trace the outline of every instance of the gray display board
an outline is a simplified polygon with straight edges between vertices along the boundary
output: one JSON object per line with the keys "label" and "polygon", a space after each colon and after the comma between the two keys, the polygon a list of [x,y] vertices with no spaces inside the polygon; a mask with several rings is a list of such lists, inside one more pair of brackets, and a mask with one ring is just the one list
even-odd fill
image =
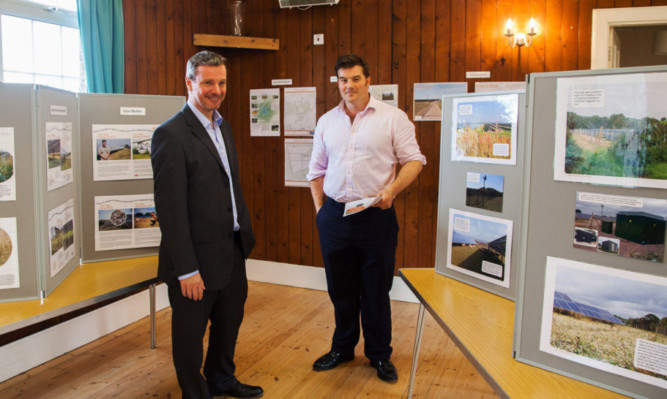
{"label": "gray display board", "polygon": [[[506,91],[502,92],[475,93],[443,96],[443,111],[441,129],[441,147],[436,256],[436,272],[512,300],[516,298],[516,284],[520,258],[519,236],[524,190],[523,180],[525,137],[525,95],[523,91]],[[508,140],[510,144],[502,144],[500,140]],[[498,156],[510,148],[506,156]],[[483,142],[486,138],[496,142]]]}
{"label": "gray display board", "polygon": [[[95,198],[103,196],[121,196],[153,194],[152,174],[146,178],[137,179],[129,178],[121,178],[124,180],[101,180],[95,181],[96,155],[93,133],[94,127],[104,125],[122,129],[125,127],[158,125],[167,120],[181,109],[185,103],[185,98],[180,96],[121,95],[117,94],[82,94],[78,97],[81,120],[80,156],[81,160],[81,196],[82,200],[81,215],[83,235],[81,260],[83,263],[97,261],[146,256],[157,254],[157,246],[148,247],[102,250],[96,250],[95,236],[98,226],[95,220]],[[145,148],[150,150],[150,141],[146,141]]]}
{"label": "gray display board", "polygon": [[[33,145],[35,138],[34,133],[35,95],[33,85],[0,84],[0,128],[13,129],[14,142],[13,157],[13,177],[7,178],[6,182],[14,181],[16,200],[0,201],[0,218],[15,218],[17,242],[12,243],[11,250],[18,258],[18,273],[7,270],[11,265],[5,262],[0,267],[0,271],[3,281],[0,285],[0,301],[32,299],[39,298],[40,292],[38,269],[38,256],[41,252],[37,238],[42,236],[36,221],[39,216],[33,172],[35,168],[34,163],[37,151]],[[3,145],[1,151],[12,152]],[[18,285],[13,288],[2,288]]]}
{"label": "gray display board", "polygon": [[[665,160],[665,118],[667,114],[666,66],[656,67],[532,74],[528,86],[528,121],[529,139],[525,179],[529,195],[523,207],[523,228],[526,232],[521,246],[525,259],[518,285],[514,348],[518,360],[635,397],[664,398],[666,394],[667,335],[658,327],[648,332],[636,323],[649,313],[664,321],[667,314],[667,268],[664,247],[666,190],[658,187],[666,181],[641,166],[656,167],[658,156],[647,151],[660,151]],[[634,175],[638,169],[642,178],[633,180],[619,179],[610,175]],[[656,140],[663,143],[645,145],[646,140]],[[628,231],[631,225],[643,228]]]}
{"label": "gray display board", "polygon": [[81,240],[81,227],[78,215],[80,206],[78,169],[79,121],[77,98],[75,93],[37,85],[35,89],[36,117],[36,138],[34,147],[36,151],[34,164],[38,183],[35,189],[40,214],[39,233],[45,245],[40,252],[42,269],[41,273],[42,289],[47,296],[80,264],[79,251]]}

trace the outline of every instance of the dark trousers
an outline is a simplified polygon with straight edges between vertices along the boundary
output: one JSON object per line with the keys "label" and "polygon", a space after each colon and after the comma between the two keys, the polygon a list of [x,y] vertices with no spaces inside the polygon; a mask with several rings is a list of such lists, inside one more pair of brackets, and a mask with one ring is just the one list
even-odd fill
{"label": "dark trousers", "polygon": [[343,217],[344,205],[328,198],[316,217],[327,281],[328,292],[335,311],[335,330],[333,336],[331,349],[346,355],[352,355],[360,336],[359,320],[360,316],[365,344],[364,353],[371,360],[388,360],[392,354],[391,341],[391,311],[389,295],[393,280],[397,242],[398,226],[394,207],[384,211],[379,208],[371,208],[350,216]]}
{"label": "dark trousers", "polygon": [[[168,286],[168,293],[172,311],[172,353],[178,381],[183,393],[183,398],[207,399],[212,397],[209,387],[216,391],[223,391],[231,388],[236,384],[234,356],[236,342],[243,317],[248,288],[244,258],[238,245],[236,245],[234,254],[226,263],[225,267],[233,267],[231,279],[227,287],[213,291],[205,289],[202,301],[191,300],[183,296],[179,286]],[[203,338],[210,319],[209,342],[204,367],[204,376],[200,374],[203,358]]]}

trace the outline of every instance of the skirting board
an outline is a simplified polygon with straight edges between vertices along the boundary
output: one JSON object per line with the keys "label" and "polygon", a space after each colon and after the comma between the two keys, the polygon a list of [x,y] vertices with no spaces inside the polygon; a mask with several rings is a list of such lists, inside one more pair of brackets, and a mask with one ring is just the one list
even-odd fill
{"label": "skirting board", "polygon": [[[124,327],[149,315],[149,298],[148,291],[143,291],[134,295],[73,319],[0,347],[0,382],[4,381]],[[247,276],[249,280],[253,281],[326,291],[326,280],[323,268],[264,261],[249,259],[246,264]],[[399,277],[394,277],[393,286],[389,296],[394,300],[417,303],[417,299]],[[169,306],[165,284],[159,284],[156,290],[156,309],[161,310]],[[145,342],[148,347],[151,342]]]}

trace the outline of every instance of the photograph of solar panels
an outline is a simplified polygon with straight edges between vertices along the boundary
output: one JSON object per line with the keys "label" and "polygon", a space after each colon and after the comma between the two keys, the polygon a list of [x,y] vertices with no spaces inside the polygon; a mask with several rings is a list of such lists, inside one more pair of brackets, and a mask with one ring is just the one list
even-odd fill
{"label": "photograph of solar panels", "polygon": [[660,362],[667,348],[667,279],[662,277],[642,275],[617,269],[554,258],[548,260],[547,286],[553,287],[545,298],[544,311],[550,320],[550,330],[544,331],[540,349],[565,358],[659,386],[667,386],[667,376]]}

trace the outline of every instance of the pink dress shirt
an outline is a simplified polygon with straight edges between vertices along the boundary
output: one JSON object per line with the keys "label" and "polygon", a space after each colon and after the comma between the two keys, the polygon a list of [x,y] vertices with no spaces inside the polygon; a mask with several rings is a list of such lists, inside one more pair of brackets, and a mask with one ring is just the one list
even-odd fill
{"label": "pink dress shirt", "polygon": [[356,115],[353,124],[344,109],[344,101],[321,117],[318,121],[314,136],[314,144],[307,177],[309,181],[324,176],[323,190],[326,195],[339,202],[347,202],[375,196],[395,179],[397,163],[404,164],[410,161],[419,161],[426,165],[426,159],[421,153],[415,137],[415,127],[404,112],[371,97],[365,109]]}

